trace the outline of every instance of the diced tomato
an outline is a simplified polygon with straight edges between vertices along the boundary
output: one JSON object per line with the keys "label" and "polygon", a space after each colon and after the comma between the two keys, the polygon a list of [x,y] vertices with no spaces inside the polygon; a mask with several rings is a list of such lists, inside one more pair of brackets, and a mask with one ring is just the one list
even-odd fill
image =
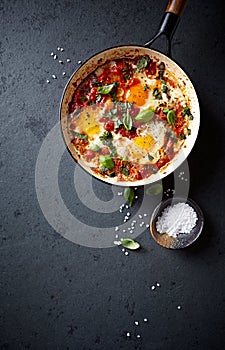
{"label": "diced tomato", "polygon": [[156,62],[151,62],[149,66],[149,67],[146,68],[146,72],[148,76],[148,74],[151,75],[157,74],[156,73]]}
{"label": "diced tomato", "polygon": [[127,137],[127,138],[131,139],[137,136],[136,129],[134,129],[130,131],[126,130],[125,127],[121,126],[120,128],[116,130],[116,133],[120,133],[123,137]]}
{"label": "diced tomato", "polygon": [[83,157],[84,157],[86,161],[90,161],[91,160],[96,156],[96,152],[92,151],[94,150],[89,149],[87,150],[83,153]]}
{"label": "diced tomato", "polygon": [[114,122],[110,120],[109,120],[105,123],[104,127],[106,131],[113,131],[114,129]]}

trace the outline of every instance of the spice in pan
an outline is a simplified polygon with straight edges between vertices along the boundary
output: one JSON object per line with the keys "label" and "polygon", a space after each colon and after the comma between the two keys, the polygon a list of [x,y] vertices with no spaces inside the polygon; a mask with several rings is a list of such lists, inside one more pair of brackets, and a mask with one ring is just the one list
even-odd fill
{"label": "spice in pan", "polygon": [[156,228],[158,232],[162,234],[165,233],[172,237],[176,237],[180,234],[190,233],[191,231],[196,225],[197,219],[198,221],[197,215],[193,208],[189,205],[181,202],[174,205],[166,207],[162,213],[162,214],[158,219],[156,223]]}

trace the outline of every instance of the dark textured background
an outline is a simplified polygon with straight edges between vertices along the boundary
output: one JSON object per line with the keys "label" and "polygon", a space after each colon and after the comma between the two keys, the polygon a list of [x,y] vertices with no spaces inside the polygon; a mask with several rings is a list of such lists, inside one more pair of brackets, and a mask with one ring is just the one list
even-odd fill
{"label": "dark textured background", "polygon": [[[201,109],[201,127],[197,142],[189,158],[191,178],[190,196],[198,202],[204,211],[206,222],[201,238],[191,247],[182,251],[172,251],[161,248],[150,237],[147,230],[138,238],[144,249],[125,258],[118,248],[93,249],[75,245],[63,238],[52,229],[43,216],[36,197],[34,177],[36,160],[42,141],[58,120],[58,110],[63,89],[68,78],[77,67],[77,60],[85,60],[93,54],[110,46],[126,44],[141,44],[149,40],[156,30],[167,2],[155,0],[143,1],[123,1],[112,0],[86,1],[2,0],[0,4],[1,35],[0,40],[0,108],[1,132],[0,175],[1,222],[0,255],[1,266],[0,291],[0,349],[54,349],[93,350],[142,349],[146,350],[177,349],[217,350],[225,348],[225,218],[224,190],[225,146],[224,55],[225,51],[224,24],[224,2],[219,0],[209,1],[194,0],[190,1],[175,35],[173,43],[173,57],[184,69],[192,80],[199,97]],[[51,58],[50,52],[56,51],[57,46],[65,47],[65,57],[71,57],[71,63],[63,67]],[[149,320],[148,324],[141,323],[138,329],[142,339],[126,339],[126,331],[135,332],[134,320],[142,320],[146,316]],[[65,164],[70,172],[74,165],[69,155],[65,153]],[[151,287],[157,280],[162,286],[152,293]],[[70,202],[71,194],[69,190],[65,195]],[[51,74],[57,74],[57,80],[51,80]],[[63,69],[68,73],[64,79],[61,74]],[[159,43],[159,49],[163,49],[163,43]],[[50,76],[51,84],[45,84]],[[179,303],[183,309],[176,310]]]}

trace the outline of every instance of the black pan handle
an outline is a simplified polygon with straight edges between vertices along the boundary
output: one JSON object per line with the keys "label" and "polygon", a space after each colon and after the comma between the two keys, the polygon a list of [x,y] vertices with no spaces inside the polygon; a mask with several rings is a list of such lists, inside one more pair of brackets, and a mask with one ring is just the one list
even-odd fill
{"label": "black pan handle", "polygon": [[179,20],[182,15],[187,4],[188,0],[169,0],[168,4],[163,17],[162,19],[158,30],[154,37],[151,40],[144,44],[145,47],[149,47],[150,48],[153,42],[162,35],[165,35],[168,44],[167,53],[168,56],[171,56],[171,46],[172,38],[177,27]]}

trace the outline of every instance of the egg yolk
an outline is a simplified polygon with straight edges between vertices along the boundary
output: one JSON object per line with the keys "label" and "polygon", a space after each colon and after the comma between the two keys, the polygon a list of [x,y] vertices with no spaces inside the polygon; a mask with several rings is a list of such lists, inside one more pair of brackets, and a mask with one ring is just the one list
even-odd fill
{"label": "egg yolk", "polygon": [[88,135],[90,135],[99,134],[100,130],[99,122],[96,119],[96,112],[91,109],[92,108],[88,108],[81,112],[81,113],[78,118],[77,117],[76,123],[80,131],[85,133]]}
{"label": "egg yolk", "polygon": [[150,135],[145,135],[147,136],[142,136],[134,138],[133,141],[138,147],[142,149],[147,151],[152,150],[150,149],[154,146],[155,142],[154,138]]}
{"label": "egg yolk", "polygon": [[145,104],[146,100],[148,97],[148,92],[147,90],[145,91],[143,86],[140,84],[136,84],[138,85],[131,86],[129,90],[127,91],[126,100],[131,103],[133,103],[132,102],[138,106],[141,106]]}

